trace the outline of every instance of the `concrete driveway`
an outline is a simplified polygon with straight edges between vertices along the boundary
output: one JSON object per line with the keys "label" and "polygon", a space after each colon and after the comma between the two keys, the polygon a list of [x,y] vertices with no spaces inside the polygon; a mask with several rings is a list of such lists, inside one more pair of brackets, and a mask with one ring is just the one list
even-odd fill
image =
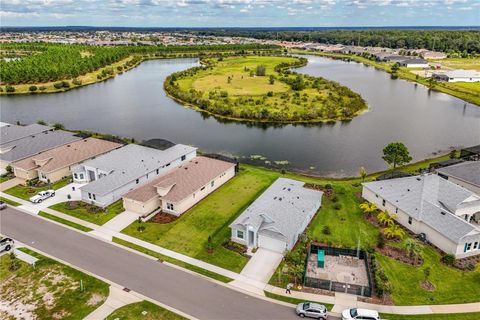
{"label": "concrete driveway", "polygon": [[241,272],[241,275],[247,278],[260,282],[264,283],[268,283],[268,282],[283,258],[283,254],[261,248],[259,248],[249,261]]}

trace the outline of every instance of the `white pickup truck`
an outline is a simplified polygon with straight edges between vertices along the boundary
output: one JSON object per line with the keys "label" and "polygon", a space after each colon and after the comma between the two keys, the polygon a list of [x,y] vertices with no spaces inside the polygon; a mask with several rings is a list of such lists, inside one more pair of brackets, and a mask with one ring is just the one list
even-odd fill
{"label": "white pickup truck", "polygon": [[10,251],[13,248],[14,244],[14,240],[13,240],[10,238],[5,238],[0,240],[0,252],[6,251]]}
{"label": "white pickup truck", "polygon": [[54,196],[55,196],[55,191],[53,190],[45,190],[47,191],[42,191],[37,194],[29,199],[32,203],[41,203],[42,201]]}

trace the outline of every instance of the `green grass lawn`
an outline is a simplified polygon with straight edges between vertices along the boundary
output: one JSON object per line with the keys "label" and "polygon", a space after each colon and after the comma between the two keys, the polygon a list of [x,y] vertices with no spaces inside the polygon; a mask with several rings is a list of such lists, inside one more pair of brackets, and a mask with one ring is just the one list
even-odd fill
{"label": "green grass lawn", "polygon": [[121,199],[106,207],[104,211],[102,211],[95,213],[91,212],[85,207],[69,208],[68,202],[59,203],[51,206],[49,208],[72,216],[81,219],[98,225],[102,225],[120,213],[124,211],[123,203]]}
{"label": "green grass lawn", "polygon": [[4,191],[6,193],[11,195],[28,201],[31,197],[37,194],[38,192],[51,189],[56,190],[61,188],[67,185],[71,178],[70,177],[63,179],[56,182],[47,186],[39,188],[30,187],[23,185],[18,185]]}
{"label": "green grass lawn", "polygon": [[[187,319],[168,310],[154,304],[148,301],[142,301],[140,302],[126,305],[116,310],[105,319],[108,320],[135,320],[139,319],[148,320],[180,320]],[[147,314],[143,314],[144,311]]]}
{"label": "green grass lawn", "polygon": [[2,197],[0,197],[0,201],[4,201],[3,202],[12,206],[20,206],[21,204],[15,201]]}
{"label": "green grass lawn", "polygon": [[[0,259],[0,300],[7,305],[18,307],[28,305],[32,307],[31,311],[27,311],[32,317],[40,320],[61,319],[82,319],[103,303],[108,295],[109,291],[109,285],[86,274],[24,248],[22,250],[41,259],[36,263],[35,268],[23,262],[18,260],[20,268],[15,271],[10,271],[11,260],[10,255],[3,255]],[[8,313],[0,312],[0,318],[13,318]],[[80,291],[80,280],[83,280],[84,290]]]}
{"label": "green grass lawn", "polygon": [[456,314],[436,314],[414,315],[407,315],[385,314],[381,314],[381,319],[384,320],[476,320],[480,319],[480,313],[458,313]]}
{"label": "green grass lawn", "polygon": [[431,60],[444,66],[446,66],[455,69],[471,69],[475,70],[480,71],[480,59],[476,58],[445,58],[447,59]]}
{"label": "green grass lawn", "polygon": [[0,178],[0,183],[2,183],[11,179],[14,178],[14,175],[4,174],[5,175],[1,175]]}
{"label": "green grass lawn", "polygon": [[[478,302],[480,289],[480,273],[470,272],[464,272],[446,266],[440,262],[441,256],[432,247],[425,246],[423,249],[424,264],[420,267],[413,267],[396,261],[390,258],[377,254],[377,259],[383,267],[393,288],[392,297],[396,304],[401,305],[444,304]],[[431,273],[429,280],[437,289],[432,292],[426,291],[420,287],[420,283],[424,280],[424,275],[423,270],[426,266],[431,268]]]}
{"label": "green grass lawn", "polygon": [[170,257],[161,254],[130,242],[124,240],[116,237],[113,237],[112,241],[119,244],[159,259],[179,266],[189,270],[203,275],[216,280],[226,283],[233,281],[233,279],[207,270]]}
{"label": "green grass lawn", "polygon": [[54,221],[58,222],[77,229],[82,231],[87,232],[94,230],[92,229],[79,224],[61,218],[47,213],[43,211],[39,211],[38,215]]}
{"label": "green grass lawn", "polygon": [[[279,173],[271,171],[266,171],[260,168],[242,166],[241,172],[235,177],[176,220],[168,224],[159,224],[150,222],[142,223],[146,230],[140,233],[137,229],[139,223],[135,222],[122,231],[127,234],[158,245],[239,273],[247,261],[245,257],[222,246],[223,242],[230,238],[229,224],[278,177]],[[206,251],[208,236],[212,237],[214,252],[210,254]]]}
{"label": "green grass lawn", "polygon": [[[281,295],[274,294],[267,291],[264,291],[265,296],[269,298],[285,302],[293,304],[295,304],[295,305],[307,301],[303,300],[294,298]],[[323,305],[328,309],[326,310],[330,310],[334,307],[333,306],[332,304],[324,303],[319,303]]]}

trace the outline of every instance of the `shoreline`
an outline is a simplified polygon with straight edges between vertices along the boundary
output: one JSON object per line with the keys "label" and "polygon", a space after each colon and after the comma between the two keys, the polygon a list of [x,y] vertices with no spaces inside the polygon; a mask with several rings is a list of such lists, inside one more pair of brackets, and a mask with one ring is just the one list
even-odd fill
{"label": "shoreline", "polygon": [[[480,92],[478,97],[470,93],[461,91],[457,89],[447,87],[441,82],[437,82],[433,87],[429,87],[426,79],[421,77],[416,79],[415,75],[407,70],[400,69],[395,75],[400,79],[425,86],[427,89],[443,93],[454,97],[476,106],[480,108]],[[338,60],[342,60],[347,59],[355,62],[374,67],[375,69],[383,71],[392,75],[394,74],[389,69],[389,65],[380,63],[367,58],[351,54],[316,52],[312,52],[296,49],[289,51],[293,54],[318,56]]]}

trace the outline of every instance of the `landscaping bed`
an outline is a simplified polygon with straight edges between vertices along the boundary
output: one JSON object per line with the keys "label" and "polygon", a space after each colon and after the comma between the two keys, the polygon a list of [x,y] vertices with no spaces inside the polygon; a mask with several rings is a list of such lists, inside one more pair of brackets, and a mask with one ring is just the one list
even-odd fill
{"label": "landscaping bed", "polygon": [[49,208],[75,217],[98,225],[102,225],[120,213],[124,211],[123,204],[121,199],[104,208],[99,207],[82,201],[70,201],[56,204],[49,207]]}
{"label": "landscaping bed", "polygon": [[155,214],[152,218],[148,220],[150,222],[160,224],[166,224],[170,223],[174,221],[178,218],[177,216],[162,212],[158,212],[160,213]]}
{"label": "landscaping bed", "polygon": [[[0,318],[7,319],[36,319],[40,320],[63,319],[82,319],[103,303],[107,298],[109,291],[109,285],[97,279],[31,251],[22,249],[28,253],[40,259],[36,264],[35,268],[7,254],[0,257]],[[79,280],[83,280],[83,290],[82,292]]]}
{"label": "landscaping bed", "polygon": [[387,245],[382,248],[377,248],[378,252],[379,252],[383,255],[409,265],[418,267],[422,265],[424,260],[420,257],[417,258],[410,256],[406,250],[401,248],[393,247]]}

